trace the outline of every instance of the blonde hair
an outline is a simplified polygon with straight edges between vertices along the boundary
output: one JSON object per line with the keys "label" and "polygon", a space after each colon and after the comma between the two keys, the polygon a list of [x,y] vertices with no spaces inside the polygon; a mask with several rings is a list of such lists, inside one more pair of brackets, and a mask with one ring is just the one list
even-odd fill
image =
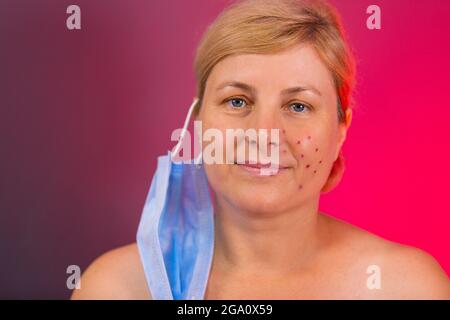
{"label": "blonde hair", "polygon": [[254,54],[275,53],[300,43],[310,44],[316,51],[323,62],[332,74],[338,98],[337,104],[339,121],[345,122],[345,109],[353,107],[352,98],[352,93],[355,83],[355,65],[352,53],[347,43],[340,17],[336,10],[324,1],[314,0],[241,0],[226,8],[207,29],[197,49],[194,66],[197,83],[197,95],[199,100],[194,113],[198,113],[202,101],[207,80],[214,66],[220,61],[228,56],[235,54]]}

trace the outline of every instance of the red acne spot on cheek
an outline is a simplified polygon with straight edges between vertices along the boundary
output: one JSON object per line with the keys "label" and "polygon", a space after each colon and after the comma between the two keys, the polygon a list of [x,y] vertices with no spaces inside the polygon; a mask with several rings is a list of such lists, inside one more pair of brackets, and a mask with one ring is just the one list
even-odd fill
{"label": "red acne spot on cheek", "polygon": [[314,170],[313,173],[316,174],[317,170]]}
{"label": "red acne spot on cheek", "polygon": [[283,129],[282,132],[284,135],[286,133],[285,129]]}
{"label": "red acne spot on cheek", "polygon": [[310,166],[310,164],[308,164],[307,163],[306,168],[309,168]]}
{"label": "red acne spot on cheek", "polygon": [[311,140],[311,136],[306,137],[310,140]]}
{"label": "red acne spot on cheek", "polygon": [[299,140],[297,140],[297,144],[300,144],[302,142]]}
{"label": "red acne spot on cheek", "polygon": [[301,158],[304,158],[304,154],[301,154]]}
{"label": "red acne spot on cheek", "polygon": [[322,162],[322,160],[320,160],[319,163],[320,165]]}
{"label": "red acne spot on cheek", "polygon": [[288,151],[286,150],[281,151],[284,153],[285,153]]}
{"label": "red acne spot on cheek", "polygon": [[317,148],[316,147],[315,152],[318,152],[320,150]]}
{"label": "red acne spot on cheek", "polygon": [[303,187],[302,185],[299,185],[299,186],[300,191]]}

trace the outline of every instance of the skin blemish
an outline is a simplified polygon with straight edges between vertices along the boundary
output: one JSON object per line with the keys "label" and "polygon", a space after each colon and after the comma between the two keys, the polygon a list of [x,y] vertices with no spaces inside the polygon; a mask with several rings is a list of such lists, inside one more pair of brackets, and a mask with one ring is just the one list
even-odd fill
{"label": "skin blemish", "polygon": [[317,170],[314,170],[313,173],[316,174]]}
{"label": "skin blemish", "polygon": [[310,140],[311,140],[311,136],[306,137]]}
{"label": "skin blemish", "polygon": [[302,189],[304,187],[301,185],[299,185],[299,189]]}
{"label": "skin blemish", "polygon": [[304,154],[301,154],[301,158],[304,158]]}
{"label": "skin blemish", "polygon": [[322,162],[322,160],[320,160],[319,163],[320,165]]}
{"label": "skin blemish", "polygon": [[310,166],[310,164],[308,164],[307,163],[306,168],[309,168]]}
{"label": "skin blemish", "polygon": [[286,150],[281,151],[284,153],[285,153],[288,151]]}
{"label": "skin blemish", "polygon": [[315,152],[318,152],[319,149],[317,148],[316,147]]}
{"label": "skin blemish", "polygon": [[286,133],[285,129],[283,129],[282,132],[284,135]]}
{"label": "skin blemish", "polygon": [[297,144],[300,144],[301,143],[300,140],[297,140]]}

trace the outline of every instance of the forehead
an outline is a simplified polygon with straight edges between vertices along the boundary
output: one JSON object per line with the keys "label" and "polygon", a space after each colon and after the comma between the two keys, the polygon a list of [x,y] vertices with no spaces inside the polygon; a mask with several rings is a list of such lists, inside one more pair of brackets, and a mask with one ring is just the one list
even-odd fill
{"label": "forehead", "polygon": [[331,73],[312,47],[308,45],[298,45],[277,53],[271,54],[241,54],[229,56],[218,63],[213,69],[208,79],[207,87],[213,89],[218,86],[224,81],[240,81],[250,84],[258,89],[265,90],[279,90],[297,85],[314,86],[325,95],[334,94],[334,86]]}

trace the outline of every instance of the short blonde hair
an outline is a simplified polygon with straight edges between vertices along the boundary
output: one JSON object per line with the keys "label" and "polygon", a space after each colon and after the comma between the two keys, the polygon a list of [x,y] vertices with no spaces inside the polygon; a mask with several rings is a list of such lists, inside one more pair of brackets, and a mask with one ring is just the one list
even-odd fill
{"label": "short blonde hair", "polygon": [[242,0],[234,3],[224,10],[209,27],[203,36],[197,50],[194,64],[199,102],[194,113],[198,113],[202,101],[207,80],[214,66],[220,61],[228,56],[235,54],[254,54],[275,53],[300,43],[310,44],[315,49],[322,61],[332,74],[338,98],[337,104],[339,121],[345,122],[345,109],[353,107],[352,94],[355,84],[355,66],[353,54],[347,43],[339,14],[332,6],[321,0]]}

